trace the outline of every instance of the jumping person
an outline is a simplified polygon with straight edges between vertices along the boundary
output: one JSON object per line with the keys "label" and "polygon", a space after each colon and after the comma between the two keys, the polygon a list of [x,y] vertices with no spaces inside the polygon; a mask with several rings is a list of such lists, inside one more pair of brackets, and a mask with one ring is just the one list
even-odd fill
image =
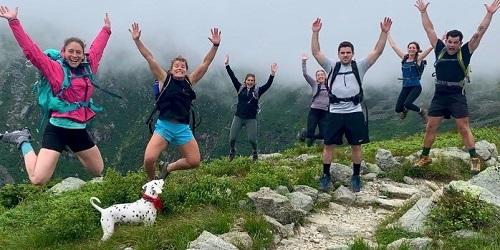
{"label": "jumping person", "polygon": [[475,148],[475,141],[469,125],[469,115],[467,102],[464,90],[464,86],[468,77],[468,67],[472,55],[479,45],[482,38],[489,26],[493,16],[500,7],[500,0],[495,0],[489,5],[485,4],[486,10],[486,14],[479,26],[477,30],[468,42],[462,45],[463,34],[457,30],[447,31],[445,43],[438,38],[427,12],[427,8],[429,4],[422,0],[417,0],[415,5],[420,12],[423,26],[431,45],[434,49],[436,57],[436,76],[435,93],[429,108],[427,125],[423,143],[423,149],[419,159],[415,162],[415,166],[422,167],[433,162],[429,156],[430,149],[436,137],[438,128],[444,117],[448,119],[453,115],[458,130],[463,139],[463,143],[468,150],[470,155],[472,173],[478,173],[481,168],[480,160]]}
{"label": "jumping person", "polygon": [[[68,112],[59,112],[55,110],[51,112],[49,121],[44,130],[41,148],[37,156],[30,143],[31,135],[27,128],[5,133],[2,137],[3,141],[16,144],[23,154],[26,169],[30,182],[36,185],[44,185],[49,181],[54,171],[61,153],[67,147],[72,150],[85,168],[94,176],[101,176],[104,168],[103,160],[99,150],[90,137],[86,128],[87,124],[96,115],[89,105],[83,105],[76,109]],[[60,53],[63,59],[59,62],[48,57],[32,40],[22,27],[18,17],[18,8],[11,10],[5,6],[0,6],[0,17],[7,19],[14,36],[26,57],[40,72],[50,85],[52,92],[57,93],[59,98],[67,102],[76,103],[90,103],[94,88],[90,78],[85,72],[84,60],[88,60],[92,75],[96,73],[105,48],[111,33],[111,24],[107,13],[105,17],[103,27],[93,42],[86,57],[84,42],[80,39],[73,37],[66,39]],[[70,84],[68,88],[63,89],[63,84],[69,76]]]}
{"label": "jumping person", "polygon": [[278,68],[276,63],[271,64],[271,73],[266,83],[261,86],[256,86],[255,75],[250,73],[245,76],[244,84],[239,82],[229,65],[229,56],[226,55],[224,63],[229,76],[237,92],[238,98],[237,108],[231,125],[230,134],[230,146],[229,159],[231,162],[234,158],[236,153],[235,146],[237,136],[242,127],[245,126],[247,130],[247,136],[253,150],[252,155],[253,160],[258,160],[257,143],[257,119],[256,119],[259,107],[259,99],[270,87]]}
{"label": "jumping person", "polygon": [[415,101],[419,96],[422,90],[422,88],[420,80],[426,63],[425,58],[431,52],[433,48],[431,47],[422,52],[418,43],[414,41],[409,43],[407,46],[407,53],[405,54],[397,45],[389,33],[388,37],[388,41],[393,50],[402,60],[402,89],[399,95],[395,109],[395,112],[398,113],[401,119],[405,119],[409,110],[417,112],[421,117],[424,124],[427,124],[427,112],[425,109],[421,108],[414,104]]}
{"label": "jumping person", "polygon": [[307,82],[311,86],[312,94],[312,99],[308,115],[307,126],[306,142],[307,146],[311,146],[315,140],[318,136],[315,133],[317,126],[319,129],[319,135],[323,137],[325,130],[325,123],[328,112],[329,106],[329,90],[328,86],[326,82],[326,74],[325,70],[321,69],[317,70],[315,74],[315,81],[307,72],[307,64],[308,57],[305,53],[302,57],[302,69],[303,75]]}
{"label": "jumping person", "polygon": [[133,23],[130,31],[132,38],[141,54],[146,60],[152,73],[159,83],[160,94],[157,107],[160,112],[159,117],[156,123],[154,132],[146,148],[144,158],[144,166],[149,180],[155,179],[155,163],[158,159],[162,151],[166,149],[169,144],[179,147],[182,158],[174,162],[161,166],[159,178],[163,179],[172,171],[189,169],[198,167],[200,163],[200,156],[199,147],[197,142],[193,135],[189,125],[189,117],[192,101],[197,97],[192,88],[199,82],[207,71],[216,54],[219,45],[221,40],[221,32],[216,28],[211,29],[211,37],[208,38],[212,44],[210,49],[201,64],[188,74],[188,64],[186,59],[180,56],[177,57],[172,60],[169,70],[165,71],[157,61],[153,55],[140,39],[141,33],[138,23]]}
{"label": "jumping person", "polygon": [[361,87],[361,82],[366,72],[376,61],[383,52],[387,38],[387,34],[391,27],[393,21],[387,17],[380,24],[381,31],[377,42],[373,50],[364,59],[357,61],[353,61],[354,51],[354,45],[346,40],[338,45],[338,55],[339,61],[336,63],[329,59],[320,51],[319,38],[319,32],[322,27],[321,19],[317,18],[312,25],[312,36],[311,47],[313,55],[326,72],[329,72],[330,86],[330,98],[329,113],[327,119],[328,128],[325,133],[325,137],[323,155],[323,175],[320,180],[320,188],[325,191],[329,188],[331,180],[330,169],[333,152],[336,145],[343,145],[342,137],[345,136],[352,149],[353,174],[351,178],[351,184],[354,192],[359,192],[361,187],[360,175],[360,171],[362,156],[361,145],[369,142],[368,129],[368,125],[363,113],[361,104],[363,97],[363,91]]}

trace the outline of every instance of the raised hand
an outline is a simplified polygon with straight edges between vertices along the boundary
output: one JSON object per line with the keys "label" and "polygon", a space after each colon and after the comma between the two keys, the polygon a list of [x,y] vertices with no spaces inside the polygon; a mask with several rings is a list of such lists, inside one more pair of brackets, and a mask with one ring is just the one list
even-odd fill
{"label": "raised hand", "polygon": [[229,63],[229,55],[226,55],[224,60],[224,64],[227,66]]}
{"label": "raised hand", "polygon": [[220,44],[221,38],[221,31],[217,28],[212,28],[211,31],[211,37],[208,38],[213,45],[218,46]]}
{"label": "raised hand", "polygon": [[17,6],[14,10],[10,10],[7,6],[0,6],[0,17],[4,18],[8,20],[17,18],[18,11],[18,7]]}
{"label": "raised hand", "polygon": [[271,66],[271,74],[274,75],[275,75],[278,69],[278,67],[276,63],[273,63]]}
{"label": "raised hand", "polygon": [[301,59],[305,61],[308,60],[308,55],[304,53],[303,55],[302,53]]}
{"label": "raised hand", "polygon": [[111,24],[108,14],[109,13],[105,13],[104,23],[105,27],[111,28]]}
{"label": "raised hand", "polygon": [[417,7],[418,10],[422,13],[426,12],[427,10],[427,6],[430,4],[428,3],[423,0],[417,0],[415,5],[413,6]]}
{"label": "raised hand", "polygon": [[131,34],[133,40],[137,40],[140,39],[141,33],[141,29],[140,31],[139,24],[135,22],[134,22],[131,27],[131,29],[129,29],[129,31]]}
{"label": "raised hand", "polygon": [[312,27],[312,31],[314,32],[318,32],[320,31],[322,27],[322,23],[320,18],[318,18],[313,22]]}
{"label": "raised hand", "polygon": [[387,33],[389,32],[392,25],[392,21],[391,18],[387,17],[385,17],[383,21],[383,22],[380,23],[380,27],[382,32]]}
{"label": "raised hand", "polygon": [[485,4],[484,5],[487,11],[487,13],[492,14],[492,15],[496,13],[495,12],[500,8],[500,0],[495,0],[494,2],[489,5]]}

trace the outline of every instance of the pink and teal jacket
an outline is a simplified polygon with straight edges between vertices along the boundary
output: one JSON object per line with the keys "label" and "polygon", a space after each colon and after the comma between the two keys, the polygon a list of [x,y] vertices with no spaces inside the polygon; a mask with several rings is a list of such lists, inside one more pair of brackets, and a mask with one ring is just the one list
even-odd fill
{"label": "pink and teal jacket", "polygon": [[[11,19],[9,24],[15,38],[22,49],[25,56],[41,73],[49,82],[54,93],[58,93],[61,89],[64,78],[63,68],[58,62],[51,59],[35,44],[24,30],[18,19]],[[86,102],[90,100],[94,91],[94,87],[88,78],[72,78],[71,84],[69,88],[62,92],[61,98],[69,102]],[[101,30],[90,46],[88,58],[92,74],[96,74],[104,51],[111,34],[111,29],[105,26]],[[82,107],[76,110],[64,113],[53,111],[50,117],[61,118],[65,118],[80,123],[85,123],[91,120],[95,115],[94,111],[87,107]]]}

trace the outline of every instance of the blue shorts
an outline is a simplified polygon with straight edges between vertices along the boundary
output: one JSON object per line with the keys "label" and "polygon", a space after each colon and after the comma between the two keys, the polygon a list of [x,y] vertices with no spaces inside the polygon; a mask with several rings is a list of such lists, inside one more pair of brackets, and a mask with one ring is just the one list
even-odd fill
{"label": "blue shorts", "polygon": [[189,124],[175,123],[170,121],[158,119],[155,125],[155,133],[159,135],[171,144],[177,146],[183,145],[187,143],[194,138],[191,130]]}

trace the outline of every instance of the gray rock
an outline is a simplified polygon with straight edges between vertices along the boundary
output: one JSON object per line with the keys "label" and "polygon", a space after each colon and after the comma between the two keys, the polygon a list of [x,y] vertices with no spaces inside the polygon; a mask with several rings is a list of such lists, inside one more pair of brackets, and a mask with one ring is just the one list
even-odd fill
{"label": "gray rock", "polygon": [[203,231],[203,232],[196,240],[189,243],[188,246],[188,250],[238,250],[238,248],[233,245],[214,235],[207,231]]}
{"label": "gray rock", "polygon": [[348,204],[352,204],[355,202],[356,198],[355,194],[352,192],[347,188],[343,186],[340,186],[333,194],[334,200],[344,203]]}
{"label": "gray rock", "polygon": [[423,183],[427,186],[434,191],[436,191],[440,189],[438,185],[431,181],[426,180],[425,179]]}
{"label": "gray rock", "polygon": [[257,212],[273,217],[281,223],[286,224],[292,223],[297,221],[304,216],[305,216],[306,212],[305,211],[293,208],[289,199],[285,196],[279,194],[267,187],[263,187],[257,192],[246,193],[247,195],[253,202],[256,208]]}
{"label": "gray rock", "polygon": [[271,153],[269,154],[259,154],[258,156],[260,160],[264,160],[274,158],[280,157],[283,155],[280,153]]}
{"label": "gray rock", "polygon": [[299,192],[311,197],[315,202],[318,198],[319,191],[317,189],[304,185],[296,185],[292,187],[295,192]]}
{"label": "gray rock", "polygon": [[290,193],[287,187],[285,186],[280,185],[280,186],[277,187],[275,191],[279,194],[286,196],[286,195]]}
{"label": "gray rock", "polygon": [[252,239],[247,232],[229,232],[218,236],[222,239],[227,242],[233,244],[231,245],[237,246],[241,249],[251,249],[253,244],[253,240]]}
{"label": "gray rock", "polygon": [[73,177],[68,177],[48,190],[56,195],[58,195],[68,191],[77,190],[85,184],[86,182],[78,178]]}
{"label": "gray rock", "polygon": [[430,198],[421,198],[417,203],[404,214],[398,221],[398,225],[407,231],[412,232],[420,233],[424,233],[425,229],[425,224],[424,223],[427,217],[431,210],[434,206],[434,204]]}
{"label": "gray rock", "polygon": [[307,161],[311,159],[317,158],[319,156],[306,154],[302,154],[295,158],[297,161],[301,161],[303,162]]}
{"label": "gray rock", "polygon": [[494,194],[495,196],[499,196],[500,198],[500,166],[495,166],[497,167],[490,167],[481,172],[477,175],[470,179],[469,182],[474,185],[482,187],[488,190]]}
{"label": "gray rock", "polygon": [[[277,233],[281,238],[286,238],[291,237],[294,235],[293,230],[293,226],[291,232],[290,231],[287,227],[284,226],[279,222],[275,219],[271,217],[264,215],[265,220],[270,224],[273,230],[273,232]],[[287,224],[290,225],[292,224]]]}
{"label": "gray rock", "polygon": [[483,201],[498,207],[500,207],[500,196],[498,196],[494,194],[487,189],[479,186],[474,185],[468,182],[462,181],[453,181],[444,187],[444,191],[445,193],[452,190],[463,192],[466,192],[474,196],[479,197],[479,199]]}
{"label": "gray rock", "polygon": [[430,157],[434,159],[434,158],[441,159],[445,161],[460,161],[468,165],[470,161],[470,157],[469,153],[463,150],[456,147],[450,147],[448,148],[441,149],[439,148],[431,149],[430,153]]}
{"label": "gray rock", "polygon": [[344,185],[350,185],[350,179],[352,175],[352,168],[348,166],[337,163],[332,163],[331,166],[330,171],[332,178],[333,183],[338,182],[339,182]]}
{"label": "gray rock", "polygon": [[462,230],[456,231],[451,234],[454,237],[467,239],[468,238],[477,238],[481,236],[481,234],[477,232],[471,230],[463,229]]}
{"label": "gray rock", "polygon": [[287,195],[287,196],[290,200],[292,207],[308,212],[312,210],[314,203],[313,199],[309,196],[303,193],[299,192],[294,192]]}
{"label": "gray rock", "polygon": [[430,246],[432,242],[432,238],[417,238],[411,239],[403,238],[389,244],[387,247],[387,250],[395,250],[399,249],[403,246],[407,246],[412,250],[424,250],[429,249]]}
{"label": "gray rock", "polygon": [[379,174],[383,172],[377,164],[370,163],[363,161],[361,165],[361,170],[363,174],[372,173]]}
{"label": "gray rock", "polygon": [[360,177],[364,180],[368,181],[372,181],[376,179],[377,175],[376,173],[369,173],[364,175],[363,175]]}
{"label": "gray rock", "polygon": [[365,193],[361,193],[357,195],[356,194],[356,199],[355,204],[357,204],[359,206],[368,206],[376,204],[378,198],[372,195]]}
{"label": "gray rock", "polygon": [[493,167],[499,165],[496,159],[497,158],[490,158],[489,160],[485,161],[486,168],[487,167]]}
{"label": "gray rock", "polygon": [[409,198],[415,194],[419,193],[420,191],[419,190],[415,188],[411,188],[399,187],[389,184],[382,184],[382,186],[379,191],[386,193],[385,194],[390,197],[401,198],[405,199]]}
{"label": "gray rock", "polygon": [[375,158],[376,164],[384,171],[386,171],[392,169],[401,165],[392,155],[392,153],[388,150],[382,149],[378,149]]}
{"label": "gray rock", "polygon": [[395,209],[400,207],[404,204],[404,200],[396,199],[380,199],[380,198],[376,201],[379,206],[388,209]]}
{"label": "gray rock", "polygon": [[414,181],[411,177],[405,176],[403,178],[404,183],[411,185],[415,185],[416,184],[415,179]]}
{"label": "gray rock", "polygon": [[476,142],[475,146],[477,154],[485,161],[490,159],[491,158],[496,158],[498,155],[498,153],[496,145],[492,143],[490,143],[484,140],[480,140],[482,141]]}
{"label": "gray rock", "polygon": [[329,246],[325,249],[330,250],[349,250],[351,249],[350,246],[346,245],[332,245],[334,246]]}
{"label": "gray rock", "polygon": [[91,178],[93,179],[87,182],[88,183],[101,183],[105,180],[104,179],[103,177],[93,177],[95,178]]}
{"label": "gray rock", "polygon": [[331,201],[332,200],[332,196],[330,194],[326,193],[322,193],[324,192],[318,194],[318,198],[316,202],[320,204],[326,203]]}

